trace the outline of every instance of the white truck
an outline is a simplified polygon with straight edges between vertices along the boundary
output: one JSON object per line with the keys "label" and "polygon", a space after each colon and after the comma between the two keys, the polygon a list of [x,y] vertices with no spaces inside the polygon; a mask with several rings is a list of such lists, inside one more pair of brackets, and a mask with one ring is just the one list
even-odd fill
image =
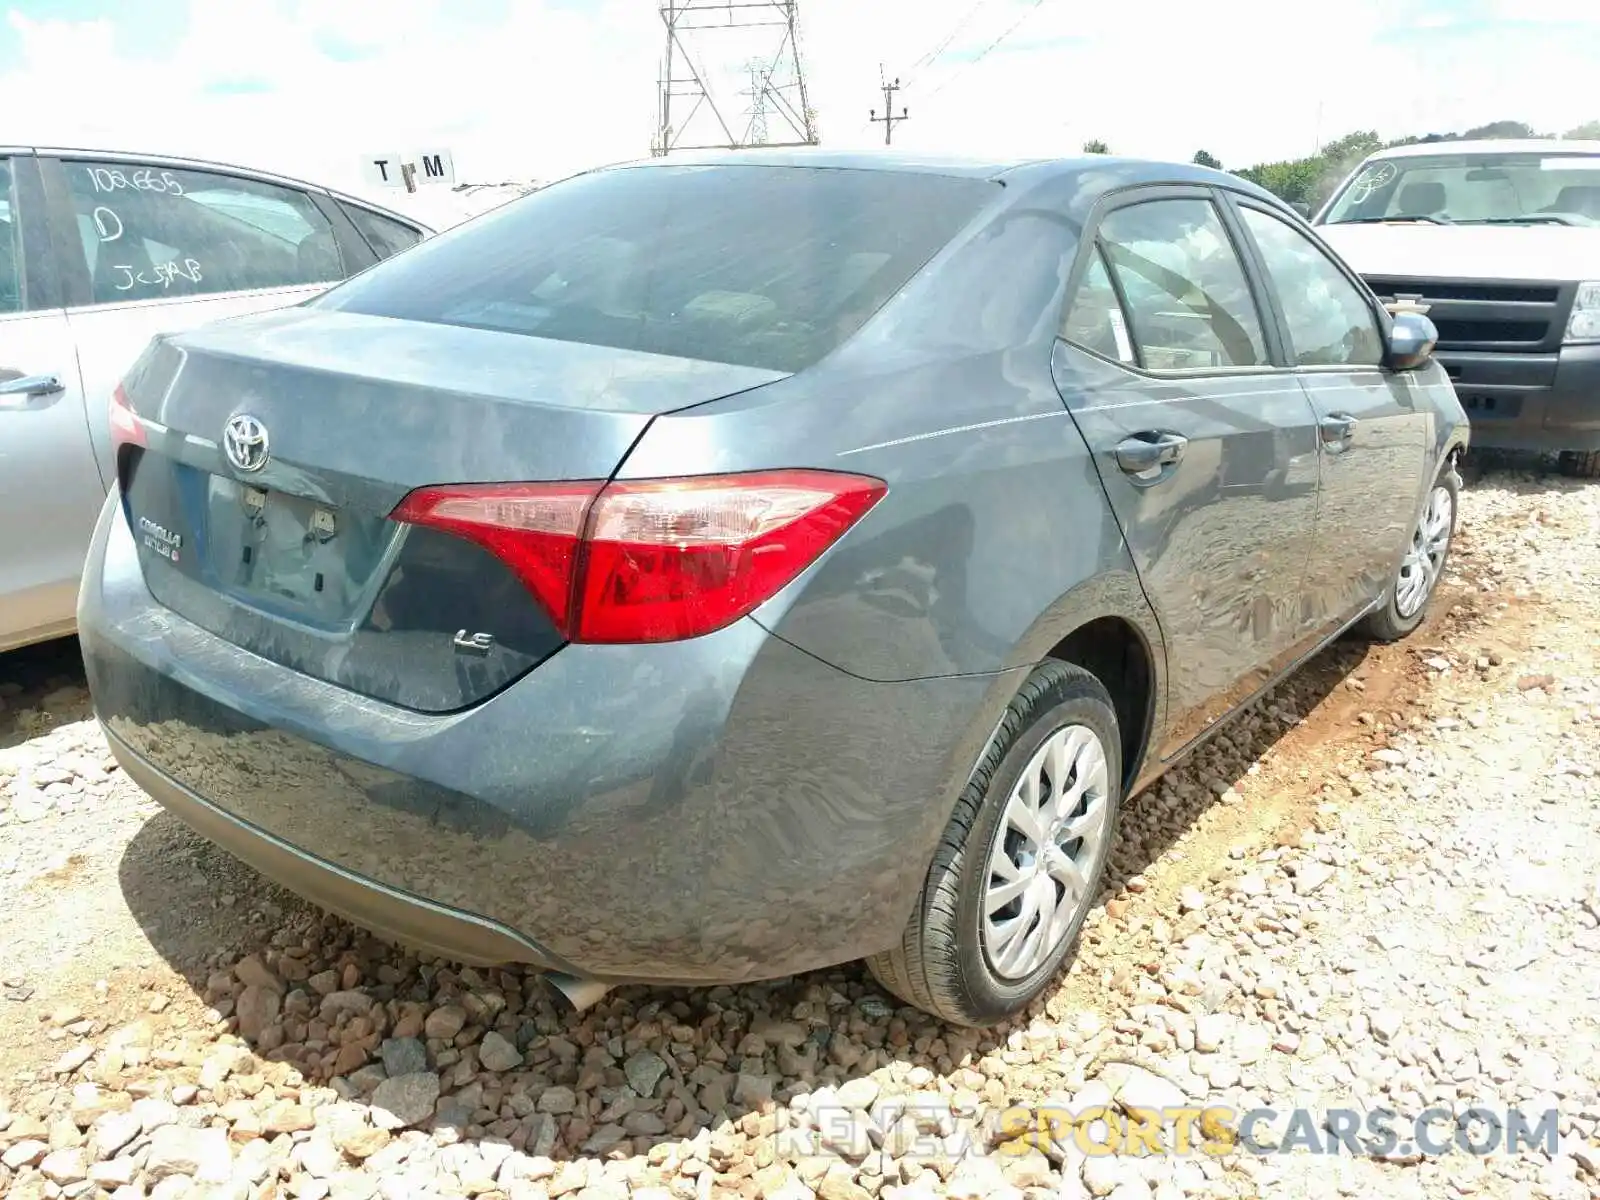
{"label": "white truck", "polygon": [[1600,478],[1600,142],[1487,140],[1417,144],[1379,151],[1358,164],[1314,218],[1318,234],[1355,268],[1389,308],[1425,311],[1440,333],[1436,356],[1442,361],[1471,420],[1474,447],[1557,452],[1564,473]]}

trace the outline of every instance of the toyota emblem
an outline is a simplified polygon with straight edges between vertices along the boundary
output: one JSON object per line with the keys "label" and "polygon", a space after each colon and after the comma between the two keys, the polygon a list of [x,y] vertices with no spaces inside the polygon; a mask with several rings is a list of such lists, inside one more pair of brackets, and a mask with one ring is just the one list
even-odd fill
{"label": "toyota emblem", "polygon": [[242,472],[254,472],[265,466],[269,457],[269,441],[266,427],[256,418],[247,414],[240,414],[231,418],[226,427],[224,437],[224,447],[227,458],[234,468]]}

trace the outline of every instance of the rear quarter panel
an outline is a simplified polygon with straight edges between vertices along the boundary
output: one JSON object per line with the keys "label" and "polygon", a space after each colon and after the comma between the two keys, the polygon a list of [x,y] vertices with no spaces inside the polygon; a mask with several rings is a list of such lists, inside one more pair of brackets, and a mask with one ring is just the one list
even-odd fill
{"label": "rear quarter panel", "polygon": [[833,550],[754,615],[766,628],[819,658],[870,681],[895,681],[997,672],[1037,662],[1078,625],[1099,616],[1119,615],[1139,623],[1152,647],[1161,643],[1091,460],[1054,386],[1051,356],[1085,202],[1077,179],[1020,188],[952,243],[835,355],[787,380],[656,419],[618,472],[620,478],[802,466],[854,472],[886,480],[889,493]]}

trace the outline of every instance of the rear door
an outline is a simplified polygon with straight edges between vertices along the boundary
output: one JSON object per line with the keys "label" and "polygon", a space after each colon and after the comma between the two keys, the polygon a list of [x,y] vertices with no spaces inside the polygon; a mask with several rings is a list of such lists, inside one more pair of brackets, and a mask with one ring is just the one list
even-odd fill
{"label": "rear door", "polygon": [[1385,337],[1375,304],[1353,275],[1286,218],[1247,198],[1234,198],[1240,221],[1276,302],[1288,359],[1317,414],[1322,468],[1322,498],[1306,590],[1324,632],[1330,632],[1359,613],[1390,584],[1415,522],[1431,438],[1428,403],[1412,373],[1387,371],[1383,366]]}
{"label": "rear door", "polygon": [[1318,471],[1315,414],[1294,375],[1274,364],[1276,331],[1264,320],[1221,209],[1207,189],[1173,188],[1128,193],[1100,218],[1056,357],[1057,384],[1091,450],[1167,643],[1170,721],[1162,757],[1174,754],[1293,659],[1304,640],[1306,623],[1300,595],[1316,518]]}
{"label": "rear door", "polygon": [[76,355],[60,296],[36,164],[29,155],[0,156],[0,649],[72,630],[80,569],[103,495],[92,452]]}
{"label": "rear door", "polygon": [[247,313],[296,304],[377,260],[329,197],[250,174],[149,159],[59,156],[41,161],[58,228],[57,251],[63,264],[69,320],[79,347],[98,464],[108,485],[113,472],[104,412],[113,388],[153,337]]}

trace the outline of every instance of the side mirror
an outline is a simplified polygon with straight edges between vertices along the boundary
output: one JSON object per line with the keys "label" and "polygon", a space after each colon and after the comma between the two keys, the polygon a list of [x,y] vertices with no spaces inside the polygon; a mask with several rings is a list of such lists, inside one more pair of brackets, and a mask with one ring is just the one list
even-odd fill
{"label": "side mirror", "polygon": [[1430,360],[1438,339],[1437,328],[1427,316],[1413,311],[1402,311],[1394,314],[1388,338],[1387,364],[1392,370],[1403,371],[1414,370],[1424,365]]}
{"label": "side mirror", "polygon": [[1290,202],[1290,208],[1303,218],[1309,221],[1311,214],[1311,210],[1309,205],[1303,202]]}

